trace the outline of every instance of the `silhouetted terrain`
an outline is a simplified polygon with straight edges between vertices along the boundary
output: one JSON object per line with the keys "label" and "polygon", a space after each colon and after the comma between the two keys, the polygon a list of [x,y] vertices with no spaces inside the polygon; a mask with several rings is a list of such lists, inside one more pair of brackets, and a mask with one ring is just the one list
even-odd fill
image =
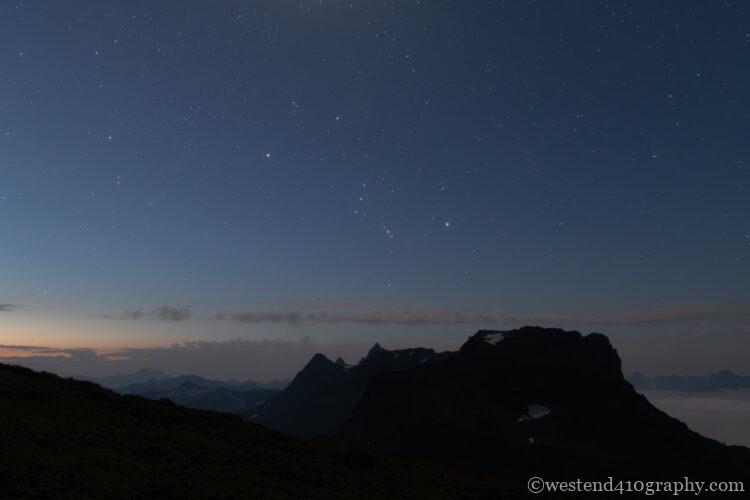
{"label": "silhouetted terrain", "polygon": [[506,332],[480,331],[468,340],[458,352],[405,370],[377,373],[341,433],[341,439],[378,453],[428,458],[448,464],[505,477],[527,478],[534,475],[567,479],[613,476],[636,479],[704,478],[747,481],[750,477],[750,449],[726,446],[690,431],[684,424],[655,408],[623,378],[619,357],[605,336],[531,327]]}
{"label": "silhouetted terrain", "polygon": [[514,498],[522,495],[529,476],[566,480],[587,479],[679,480],[686,476],[696,480],[750,481],[750,448],[724,445],[701,436],[653,406],[624,379],[618,355],[604,335],[530,327],[505,332],[479,331],[456,352],[437,354],[429,349],[386,350],[377,345],[354,367],[316,354],[282,393],[266,389],[236,390],[240,383],[217,383],[210,387],[196,384],[193,377],[153,379],[137,387],[153,387],[168,380],[168,388],[144,393],[148,397],[239,413],[282,430],[304,436],[330,436],[332,441],[307,441],[271,431],[232,415],[192,410],[171,403],[115,393],[96,385],[0,364],[0,491],[8,496],[135,497],[370,498]]}
{"label": "silhouetted terrain", "polygon": [[348,366],[340,357],[335,363],[321,354],[316,354],[294,379],[287,389],[270,399],[246,416],[269,427],[289,434],[306,437],[332,436],[337,433],[341,424],[348,418],[360,399],[373,375],[380,372],[404,370],[425,362],[436,355],[432,349],[419,348],[389,351],[375,344],[366,357],[354,366]]}
{"label": "silhouetted terrain", "polygon": [[375,459],[363,452],[348,451],[332,444],[290,438],[230,415],[185,409],[167,402],[150,401],[140,397],[119,395],[94,384],[36,372],[23,368],[0,364],[0,497],[71,498],[431,498],[509,498],[518,497],[517,490],[506,485],[473,477],[459,477],[442,470],[399,462],[393,463]]}
{"label": "silhouetted terrain", "polygon": [[636,372],[628,376],[627,379],[636,389],[653,390],[684,391],[714,391],[723,390],[746,389],[750,388],[750,376],[744,376],[735,374],[728,370],[723,370],[719,372],[703,376],[685,375],[672,375],[649,378],[640,373]]}

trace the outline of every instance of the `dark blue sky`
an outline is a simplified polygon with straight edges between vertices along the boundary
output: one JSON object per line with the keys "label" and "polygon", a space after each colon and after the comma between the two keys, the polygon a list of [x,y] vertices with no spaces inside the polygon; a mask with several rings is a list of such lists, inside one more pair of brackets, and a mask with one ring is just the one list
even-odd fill
{"label": "dark blue sky", "polygon": [[[431,335],[432,330],[494,326],[492,318],[570,324],[650,323],[657,308],[660,322],[681,321],[697,310],[701,321],[748,320],[750,297],[750,162],[748,134],[750,71],[750,7],[747,2],[572,2],[98,1],[56,2],[0,1],[0,303],[10,304],[0,323],[6,342],[27,343],[31,331],[43,342],[100,344],[100,335],[128,346],[121,330],[148,332],[139,342],[193,338],[280,335],[315,322],[322,331],[357,331],[358,323]],[[299,312],[323,312],[326,320],[297,320]],[[96,322],[95,331],[78,328],[84,317]],[[85,338],[69,336],[71,330],[92,332]],[[461,315],[488,313],[476,321]]]}

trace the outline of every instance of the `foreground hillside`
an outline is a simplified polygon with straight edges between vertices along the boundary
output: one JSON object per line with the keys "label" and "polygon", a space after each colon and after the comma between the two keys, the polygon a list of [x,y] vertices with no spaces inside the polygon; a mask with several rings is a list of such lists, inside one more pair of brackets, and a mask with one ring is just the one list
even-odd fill
{"label": "foreground hillside", "polygon": [[229,415],[189,410],[164,401],[150,401],[140,397],[119,395],[93,384],[34,372],[24,368],[0,365],[0,489],[3,497],[74,498],[176,498],[511,498],[519,496],[505,484],[452,475],[411,464],[383,462],[361,452],[348,451],[330,444],[287,437]]}

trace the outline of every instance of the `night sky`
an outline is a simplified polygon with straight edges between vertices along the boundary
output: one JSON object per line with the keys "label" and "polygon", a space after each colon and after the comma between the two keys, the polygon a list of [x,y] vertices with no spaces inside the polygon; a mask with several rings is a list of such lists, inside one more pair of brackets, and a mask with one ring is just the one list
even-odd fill
{"label": "night sky", "polygon": [[503,328],[527,323],[566,326],[609,333],[629,367],[659,372],[742,368],[750,352],[750,93],[750,6],[747,2],[313,1],[0,1],[0,305],[0,342],[26,352],[41,347],[107,349],[162,346],[185,341],[281,341],[363,346],[375,340],[396,345],[455,346],[479,327]]}

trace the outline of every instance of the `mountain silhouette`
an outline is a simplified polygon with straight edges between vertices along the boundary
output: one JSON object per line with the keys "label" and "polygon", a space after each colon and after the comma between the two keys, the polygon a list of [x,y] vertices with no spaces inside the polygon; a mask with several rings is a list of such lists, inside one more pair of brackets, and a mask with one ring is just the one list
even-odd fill
{"label": "mountain silhouette", "polygon": [[[619,356],[604,335],[525,326],[515,331],[478,331],[456,352],[439,353],[422,348],[388,351],[377,344],[354,366],[316,354],[284,391],[234,389],[242,383],[224,381],[208,388],[186,375],[175,388],[143,393],[149,398],[115,393],[94,384],[0,364],[0,496],[74,497],[379,498],[522,498],[526,479],[532,476],[569,481],[574,479],[663,480],[750,481],[750,448],[727,446],[699,435],[652,405],[623,378]],[[297,439],[242,420],[238,416],[184,408],[164,399],[195,406],[233,412],[293,435],[329,437],[326,441]],[[733,374],[721,371],[716,378],[731,382]]]}
{"label": "mountain silhouette", "polygon": [[269,399],[246,416],[255,421],[271,428],[293,435],[307,437],[333,436],[337,433],[341,424],[348,418],[360,399],[371,377],[376,373],[407,369],[424,362],[436,355],[432,349],[419,348],[389,351],[375,344],[366,357],[354,366],[349,366],[341,358],[335,363],[322,354],[316,354],[297,375],[285,390]]}
{"label": "mountain silhouette", "polygon": [[480,330],[461,347],[460,351],[415,365],[407,370],[375,373],[352,415],[343,426],[338,438],[372,452],[429,459],[463,468],[521,480],[536,475],[547,478],[605,478],[612,475],[622,479],[671,479],[684,477],[741,480],[750,477],[750,449],[723,445],[690,431],[686,425],[655,408],[622,377],[620,358],[605,336],[533,327],[501,332]]}

